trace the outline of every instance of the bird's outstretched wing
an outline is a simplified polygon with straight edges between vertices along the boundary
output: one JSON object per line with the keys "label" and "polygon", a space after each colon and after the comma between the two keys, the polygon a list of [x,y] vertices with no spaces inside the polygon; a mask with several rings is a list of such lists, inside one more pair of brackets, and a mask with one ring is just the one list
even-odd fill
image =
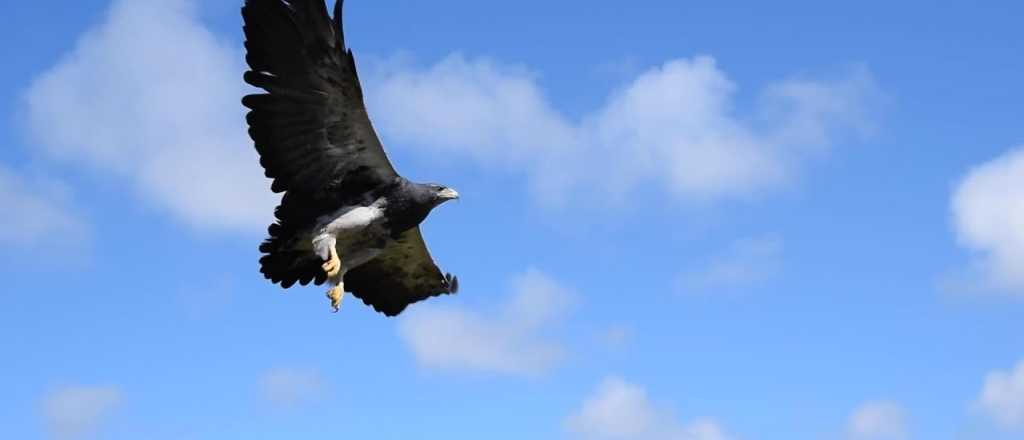
{"label": "bird's outstretched wing", "polygon": [[418,227],[406,231],[377,257],[365,264],[353,269],[345,275],[344,281],[346,289],[379,312],[389,316],[398,315],[410,304],[438,295],[456,293],[458,289],[458,279],[450,274],[443,274],[431,258]]}
{"label": "bird's outstretched wing", "polygon": [[287,220],[290,197],[299,210],[313,205],[323,208],[352,200],[394,181],[398,175],[389,161],[367,115],[352,53],[345,46],[341,21],[341,0],[335,6],[335,19],[331,20],[323,0],[247,0],[242,10],[249,70],[244,77],[246,82],[268,92],[243,97],[243,104],[250,109],[247,119],[254,142],[267,176],[273,180],[273,192],[287,192],[278,213],[279,220]]}

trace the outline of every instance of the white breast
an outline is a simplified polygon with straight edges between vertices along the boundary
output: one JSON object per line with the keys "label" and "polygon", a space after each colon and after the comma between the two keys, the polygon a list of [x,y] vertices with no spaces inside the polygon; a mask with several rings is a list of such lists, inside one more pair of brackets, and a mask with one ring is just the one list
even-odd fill
{"label": "white breast", "polygon": [[323,227],[322,231],[335,236],[344,235],[364,229],[378,220],[382,218],[383,210],[378,206],[373,205],[365,207],[361,206],[357,207],[344,208],[338,212],[336,216],[328,223]]}
{"label": "white breast", "polygon": [[344,207],[329,215],[322,217],[313,234],[312,240],[313,250],[326,261],[329,248],[338,246],[340,250],[354,244],[353,241],[359,241],[356,237],[373,232],[378,232],[383,215],[384,198],[380,198],[369,206],[356,206]]}

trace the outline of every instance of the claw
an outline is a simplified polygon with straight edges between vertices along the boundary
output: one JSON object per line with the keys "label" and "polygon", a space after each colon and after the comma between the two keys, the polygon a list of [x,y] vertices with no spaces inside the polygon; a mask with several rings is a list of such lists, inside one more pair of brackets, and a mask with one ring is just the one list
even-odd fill
{"label": "claw", "polygon": [[341,262],[336,250],[332,247],[330,251],[330,259],[324,263],[323,262],[322,268],[330,278],[336,277],[340,273],[341,267]]}
{"label": "claw", "polygon": [[326,261],[328,262],[323,263],[322,268],[326,273],[329,277],[333,277],[337,276],[340,272],[340,260],[336,258],[331,258],[333,259]]}
{"label": "claw", "polygon": [[342,299],[344,294],[343,286],[339,285],[334,287],[327,292],[327,297],[331,300],[331,304],[332,310],[335,313],[339,312]]}

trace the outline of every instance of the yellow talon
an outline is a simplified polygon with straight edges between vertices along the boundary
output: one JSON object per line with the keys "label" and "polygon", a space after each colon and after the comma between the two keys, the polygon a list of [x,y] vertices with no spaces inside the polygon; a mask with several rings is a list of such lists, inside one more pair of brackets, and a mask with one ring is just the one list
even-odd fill
{"label": "yellow talon", "polygon": [[344,294],[344,290],[342,284],[334,287],[327,293],[327,297],[331,300],[331,304],[332,310],[335,313],[339,312],[342,298]]}
{"label": "yellow talon", "polygon": [[335,248],[331,247],[330,252],[330,259],[324,263],[323,262],[322,268],[326,273],[330,277],[336,277],[340,273],[341,267],[341,262],[339,257]]}

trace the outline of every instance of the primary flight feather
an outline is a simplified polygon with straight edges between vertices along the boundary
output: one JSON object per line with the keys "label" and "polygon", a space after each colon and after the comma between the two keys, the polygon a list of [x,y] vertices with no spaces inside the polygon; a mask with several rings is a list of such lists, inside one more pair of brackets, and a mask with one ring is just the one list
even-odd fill
{"label": "primary flight feather", "polygon": [[442,272],[432,260],[418,226],[440,203],[458,198],[458,192],[441,185],[412,183],[399,175],[389,161],[368,117],[352,53],[345,45],[342,24],[342,0],[336,2],[332,19],[323,0],[247,0],[242,11],[249,69],[244,76],[244,81],[267,92],[245,96],[242,103],[251,110],[247,116],[249,131],[274,192],[284,193],[275,213],[277,221],[269,227],[269,237],[261,244],[261,271],[266,278],[287,288],[297,284],[328,284],[332,307],[336,312],[346,290],[385,315],[396,316],[410,304],[433,296],[457,292],[458,279]]}

